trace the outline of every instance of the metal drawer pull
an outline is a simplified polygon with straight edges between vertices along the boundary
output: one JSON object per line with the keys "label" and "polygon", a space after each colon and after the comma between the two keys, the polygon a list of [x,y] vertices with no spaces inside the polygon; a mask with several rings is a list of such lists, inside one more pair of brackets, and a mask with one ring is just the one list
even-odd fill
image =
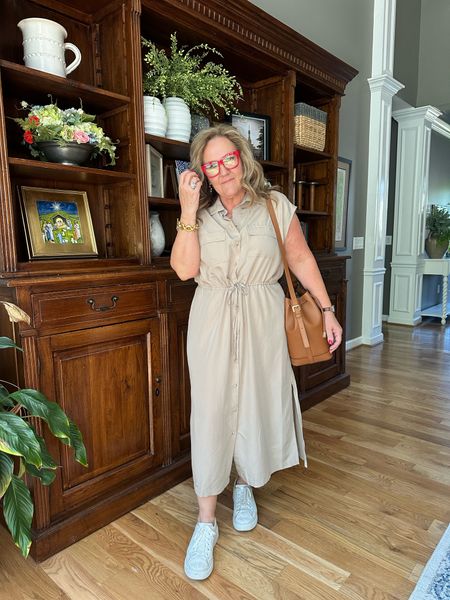
{"label": "metal drawer pull", "polygon": [[101,306],[97,308],[95,305],[95,299],[91,298],[88,299],[87,302],[90,306],[92,310],[99,312],[104,312],[110,310],[111,310],[116,307],[116,303],[118,302],[119,298],[118,296],[113,296],[111,297],[112,305],[108,306]]}

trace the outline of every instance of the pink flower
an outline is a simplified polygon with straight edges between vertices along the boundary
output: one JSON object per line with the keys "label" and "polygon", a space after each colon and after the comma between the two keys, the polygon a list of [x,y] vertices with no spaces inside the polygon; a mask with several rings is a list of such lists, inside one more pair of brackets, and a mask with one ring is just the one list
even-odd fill
{"label": "pink flower", "polygon": [[73,139],[78,143],[88,143],[89,141],[89,137],[84,131],[80,130],[75,130],[73,135]]}
{"label": "pink flower", "polygon": [[35,141],[34,140],[33,136],[30,130],[26,130],[23,135],[25,142],[31,144]]}

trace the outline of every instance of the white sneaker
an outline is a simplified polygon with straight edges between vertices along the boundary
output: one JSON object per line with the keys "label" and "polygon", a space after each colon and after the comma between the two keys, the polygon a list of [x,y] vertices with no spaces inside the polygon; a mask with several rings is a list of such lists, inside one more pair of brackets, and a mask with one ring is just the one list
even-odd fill
{"label": "white sneaker", "polygon": [[213,553],[214,548],[219,536],[219,529],[215,520],[214,523],[197,523],[187,549],[184,565],[185,574],[191,579],[196,580],[202,580],[207,578],[212,573],[214,564]]}
{"label": "white sneaker", "polygon": [[257,509],[251,486],[244,484],[235,483],[233,491],[234,510],[233,511],[233,527],[238,531],[249,531],[256,527],[258,518]]}

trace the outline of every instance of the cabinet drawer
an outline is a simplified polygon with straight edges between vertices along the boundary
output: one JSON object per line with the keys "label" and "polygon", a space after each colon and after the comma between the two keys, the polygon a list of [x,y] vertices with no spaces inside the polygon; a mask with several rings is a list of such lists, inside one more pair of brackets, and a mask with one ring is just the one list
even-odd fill
{"label": "cabinet drawer", "polygon": [[56,292],[39,293],[32,296],[33,313],[36,327],[53,327],[77,326],[77,324],[91,324],[97,322],[102,323],[119,321],[125,318],[128,320],[144,316],[147,317],[157,309],[157,292],[156,283],[145,283],[143,284],[89,288]]}

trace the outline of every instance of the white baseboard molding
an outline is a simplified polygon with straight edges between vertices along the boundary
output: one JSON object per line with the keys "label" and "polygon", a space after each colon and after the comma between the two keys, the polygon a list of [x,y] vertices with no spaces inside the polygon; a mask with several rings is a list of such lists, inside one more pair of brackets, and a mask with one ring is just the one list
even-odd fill
{"label": "white baseboard molding", "polygon": [[347,341],[346,342],[346,351],[352,350],[353,349],[363,344],[363,340],[362,336],[360,336]]}
{"label": "white baseboard molding", "polygon": [[414,327],[420,324],[422,320],[422,318],[420,315],[414,318],[399,316],[394,317],[390,314],[388,317],[388,323],[410,326]]}
{"label": "white baseboard molding", "polygon": [[383,342],[384,338],[383,333],[381,333],[377,335],[370,338],[366,338],[362,337],[362,344],[370,346],[374,346],[379,344]]}

